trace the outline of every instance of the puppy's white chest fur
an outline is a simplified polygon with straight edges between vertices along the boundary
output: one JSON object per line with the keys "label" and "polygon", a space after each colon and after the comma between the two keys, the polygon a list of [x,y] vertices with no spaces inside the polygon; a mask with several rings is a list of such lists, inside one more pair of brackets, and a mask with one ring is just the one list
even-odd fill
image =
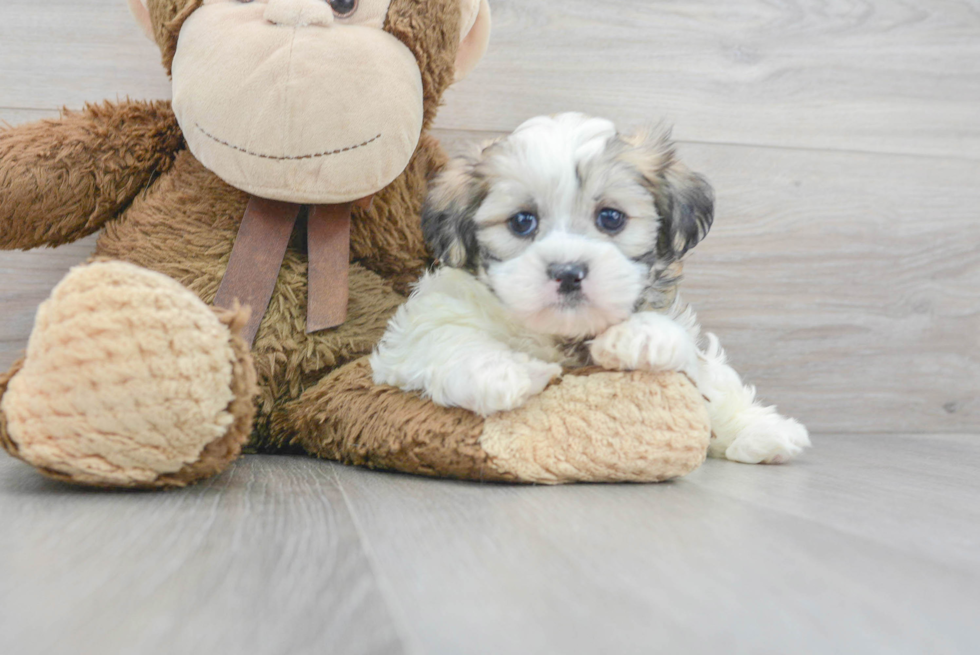
{"label": "puppy's white chest fur", "polygon": [[[482,335],[478,342],[490,341],[545,362],[562,365],[573,365],[558,340],[551,336],[534,332],[513,316],[487,286],[472,275],[459,269],[441,268],[423,275],[409,301],[400,308],[392,320],[372,359],[375,371],[384,370],[386,376],[397,378],[398,382],[385,379],[385,383],[401,387],[406,377],[394,371],[398,363],[408,364],[441,361],[444,353],[454,352],[474,341],[474,334]],[[474,343],[469,354],[474,354],[478,344]],[[460,364],[457,360],[446,363],[450,365]]]}
{"label": "puppy's white chest fur", "polygon": [[648,312],[634,314],[590,341],[571,341],[534,331],[512,313],[482,281],[459,269],[443,268],[424,276],[409,301],[398,310],[371,359],[375,382],[423,392],[440,405],[463,407],[484,415],[519,407],[568,367],[596,363],[613,370],[683,370],[695,379],[697,372],[697,351],[692,337],[683,327],[665,315]]}
{"label": "puppy's white chest fur", "polygon": [[375,382],[421,392],[439,405],[464,407],[483,415],[519,407],[561,373],[566,357],[553,338],[530,331],[511,316],[492,292],[472,275],[458,269],[442,268],[423,277],[412,296],[397,312],[370,360]]}

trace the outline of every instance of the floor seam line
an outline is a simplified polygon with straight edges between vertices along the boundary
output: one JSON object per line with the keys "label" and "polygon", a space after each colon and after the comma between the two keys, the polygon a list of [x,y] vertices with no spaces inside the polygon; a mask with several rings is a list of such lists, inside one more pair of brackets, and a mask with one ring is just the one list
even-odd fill
{"label": "floor seam line", "polygon": [[379,591],[385,603],[398,635],[405,649],[410,653],[419,655],[425,652],[421,644],[411,629],[401,603],[398,598],[387,577],[381,570],[380,564],[374,552],[372,544],[365,531],[341,479],[338,473],[338,466],[345,466],[341,464],[332,464],[331,473],[343,499],[357,535],[361,543],[368,566],[378,586]]}

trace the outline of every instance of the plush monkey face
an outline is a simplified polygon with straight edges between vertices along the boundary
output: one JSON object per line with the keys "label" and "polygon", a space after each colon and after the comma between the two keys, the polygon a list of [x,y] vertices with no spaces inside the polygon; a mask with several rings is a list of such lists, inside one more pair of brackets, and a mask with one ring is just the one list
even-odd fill
{"label": "plush monkey face", "polygon": [[430,120],[439,96],[456,75],[472,66],[485,50],[489,17],[485,0],[141,0],[167,59],[168,39],[179,33],[172,56],[173,106],[190,150],[203,164],[233,186],[262,197],[298,203],[322,204],[346,202],[369,196],[387,186],[404,170],[417,146],[425,121]]}

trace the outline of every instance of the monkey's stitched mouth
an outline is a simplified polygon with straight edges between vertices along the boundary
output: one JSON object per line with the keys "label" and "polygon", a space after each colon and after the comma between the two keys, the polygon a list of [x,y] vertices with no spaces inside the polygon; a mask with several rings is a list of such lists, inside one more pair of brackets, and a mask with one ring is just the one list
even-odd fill
{"label": "monkey's stitched mouth", "polygon": [[202,128],[199,124],[195,123],[196,129],[210,139],[217,143],[247,155],[260,158],[278,161],[290,161],[312,159],[325,157],[344,153],[367,146],[381,138],[382,134],[380,133],[374,137],[361,143],[343,148],[298,156],[277,156],[254,152],[230,143],[211,134]]}

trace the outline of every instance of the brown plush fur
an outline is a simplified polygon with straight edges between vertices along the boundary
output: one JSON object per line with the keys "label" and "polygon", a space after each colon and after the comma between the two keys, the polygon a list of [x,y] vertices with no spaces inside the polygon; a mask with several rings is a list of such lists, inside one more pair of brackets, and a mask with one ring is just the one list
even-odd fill
{"label": "brown plush fur", "polygon": [[484,421],[478,416],[462,409],[437,407],[415,394],[406,394],[392,387],[373,385],[369,362],[364,358],[332,373],[288,407],[289,422],[281,425],[283,431],[294,429],[296,442],[314,455],[358,465],[407,471],[425,475],[489,481],[514,481],[516,476],[503,474],[495,468],[479,443]]}
{"label": "brown plush fur", "polygon": [[[347,323],[334,330],[306,335],[307,263],[303,228],[294,234],[250,356],[237,336],[232,341],[238,360],[233,373],[232,429],[206,447],[200,460],[174,474],[158,477],[149,487],[179,487],[221,471],[239,452],[247,436],[253,449],[269,451],[301,449],[313,455],[358,464],[435,475],[486,480],[517,480],[520,476],[495,464],[479,442],[486,422],[464,410],[440,408],[413,395],[373,385],[365,355],[373,348],[414,280],[431,261],[420,230],[420,214],[428,179],[447,162],[438,143],[425,132],[405,172],[376,196],[371,209],[354,211],[351,242],[350,299]],[[102,229],[95,256],[126,261],[172,277],[209,304],[215,297],[249,198],[224,182],[189,153],[168,103],[125,102],[91,106],[62,118],[0,131],[0,249],[25,248],[66,243]],[[460,18],[458,0],[392,0],[385,28],[412,50],[421,68],[424,98],[424,131],[430,128],[445,89],[453,82]],[[169,71],[181,25],[202,0],[149,0],[148,7],[165,65]],[[16,457],[18,451],[0,411],[0,445]],[[20,366],[0,377],[0,400]],[[243,320],[240,312],[222,318],[234,333]],[[61,473],[44,470],[53,477],[68,479]]]}
{"label": "brown plush fur", "polygon": [[[699,467],[704,460],[710,436],[709,418],[693,384],[680,373],[612,372],[596,367],[573,370],[521,409],[484,419],[463,409],[438,407],[415,393],[405,393],[393,387],[373,384],[369,361],[365,357],[335,371],[286,407],[287,420],[274,425],[313,455],[357,465],[412,472],[423,475],[485,481],[555,484],[583,480],[650,482],[680,477]],[[588,378],[587,384],[575,384],[583,378]]]}
{"label": "brown plush fur", "polygon": [[[14,457],[18,457],[18,447],[11,439],[8,433],[6,416],[0,411],[0,446],[7,452]],[[8,384],[13,377],[20,371],[24,363],[24,359],[16,361],[9,371],[0,375],[0,398],[2,398],[7,389]]]}
{"label": "brown plush fur", "polygon": [[[0,131],[0,248],[25,248],[66,243],[104,228],[94,257],[127,261],[168,275],[211,303],[224,272],[249,197],[205,169],[184,146],[182,136],[168,102],[95,105],[62,118]],[[290,402],[294,409],[302,394],[334,369],[369,352],[381,336],[388,321],[423,268],[431,262],[418,223],[428,179],[447,159],[437,141],[425,133],[406,171],[376,196],[370,209],[354,211],[351,242],[350,304],[347,322],[338,329],[309,335],[305,333],[307,278],[304,232],[299,228],[294,235],[252,352],[258,387],[257,415],[251,431],[252,449],[275,450],[300,445],[322,454],[309,435],[300,435],[283,408]],[[392,0],[385,29],[406,44],[417,57],[423,79],[425,130],[432,122],[444,92],[453,81],[460,16],[458,0]],[[165,65],[169,70],[181,24],[200,4],[200,0],[150,0],[148,7]],[[231,436],[206,454],[206,463],[160,482],[175,485],[220,469],[237,451]],[[240,406],[234,415],[247,417]]]}
{"label": "brown plush fur", "polygon": [[46,120],[0,131],[0,249],[26,249],[41,246],[59,246],[96,232],[128,206],[135,196],[158,176],[170,169],[177,151],[183,146],[182,134],[168,102],[91,104],[79,112],[64,112],[60,119]]}
{"label": "brown plush fur", "polygon": [[458,0],[391,0],[384,29],[404,43],[415,56],[421,70],[424,94],[424,114],[423,131],[429,130],[438,110],[443,95],[455,79],[455,64],[460,34],[461,11]]}
{"label": "brown plush fur", "polygon": [[[307,266],[303,230],[296,230],[279,275],[272,301],[259,329],[253,351],[261,391],[252,447],[265,450],[285,446],[282,436],[271,431],[268,423],[278,406],[299,397],[303,390],[334,368],[370,351],[383,333],[387,321],[404,299],[374,268],[384,272],[398,261],[398,256],[358,257],[358,250],[367,251],[365,234],[376,233],[408,262],[395,281],[407,284],[425,263],[418,227],[418,215],[427,169],[432,159],[423,146],[438,147],[427,139],[405,173],[379,195],[370,212],[356,212],[353,225],[366,224],[365,228],[353,232],[348,321],[338,329],[306,335]],[[188,151],[181,151],[172,167],[115,222],[109,225],[98,241],[97,256],[123,260],[157,271],[176,279],[211,304],[227,265],[248,196],[226,184],[201,165]],[[419,239],[415,258],[406,257],[412,248],[399,244]]]}
{"label": "brown plush fur", "polygon": [[170,73],[180,31],[184,22],[196,9],[202,5],[203,0],[148,0],[147,7],[154,30],[154,35],[162,54],[164,68]]}
{"label": "brown plush fur", "polygon": [[[131,480],[127,483],[121,484],[116,480],[110,483],[94,477],[84,478],[68,475],[55,468],[36,466],[46,477],[91,487],[124,487],[134,489],[150,489],[183,487],[213,475],[225,469],[230,462],[237,459],[249,438],[255,411],[254,399],[258,392],[255,371],[248,345],[240,335],[249,315],[249,309],[236,306],[231,310],[213,309],[219,322],[228,327],[229,340],[234,357],[232,364],[230,387],[232,398],[225,411],[234,419],[229,429],[220,437],[205,445],[197,460],[184,466],[176,472],[159,475],[155,479]],[[0,444],[11,456],[36,464],[30,457],[24,455],[20,448],[10,436],[5,415],[0,411]],[[10,381],[24,367],[24,359],[16,363],[9,372],[0,376],[0,399],[4,396]]]}

